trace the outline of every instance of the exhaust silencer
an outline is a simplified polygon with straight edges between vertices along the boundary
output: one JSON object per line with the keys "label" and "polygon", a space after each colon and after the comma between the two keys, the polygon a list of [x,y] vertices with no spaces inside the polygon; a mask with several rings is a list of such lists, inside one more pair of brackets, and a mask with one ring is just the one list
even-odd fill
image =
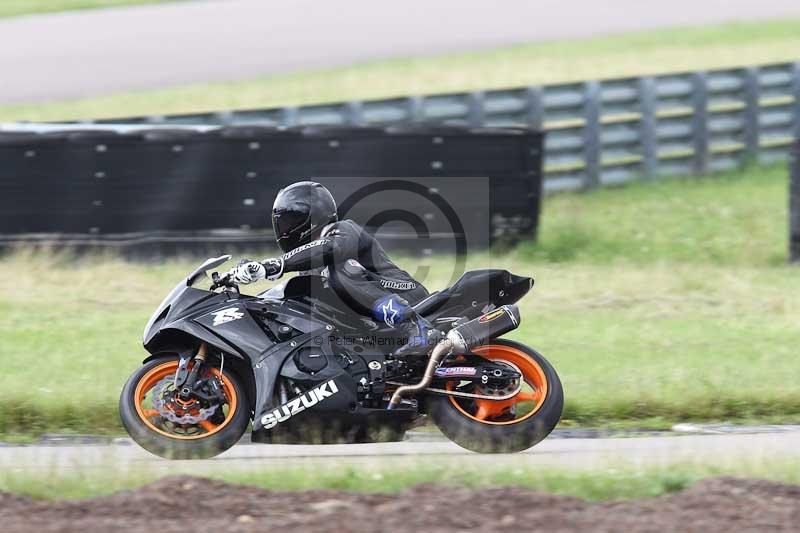
{"label": "exhaust silencer", "polygon": [[400,386],[396,389],[389,402],[388,409],[396,408],[404,397],[423,390],[429,386],[434,377],[436,368],[447,355],[453,353],[466,352],[472,348],[481,345],[486,341],[504,334],[517,328],[520,323],[520,314],[517,305],[505,305],[481,316],[451,330],[444,339],[439,342],[432,351],[422,379],[417,384]]}
{"label": "exhaust silencer", "polygon": [[448,333],[447,337],[452,343],[455,352],[464,352],[481,345],[488,340],[500,336],[517,328],[520,323],[520,314],[517,305],[505,305],[455,328]]}

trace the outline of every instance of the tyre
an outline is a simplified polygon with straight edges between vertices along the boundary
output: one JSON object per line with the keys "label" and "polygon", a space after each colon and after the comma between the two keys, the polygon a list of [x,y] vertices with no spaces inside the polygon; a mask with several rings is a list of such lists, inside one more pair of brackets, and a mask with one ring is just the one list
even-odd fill
{"label": "tyre", "polygon": [[[555,369],[541,354],[523,344],[503,339],[495,339],[490,344],[475,348],[473,352],[487,359],[510,366],[521,373],[523,377],[520,392],[506,400],[471,399],[431,394],[427,399],[428,413],[444,435],[463,448],[482,453],[495,453],[518,452],[533,446],[548,436],[560,420],[563,407],[563,389]],[[487,385],[471,383],[464,387],[457,387],[453,381],[448,388],[464,392],[501,396],[514,392],[521,384],[516,380],[501,387],[491,388]]]}
{"label": "tyre", "polygon": [[[171,380],[178,368],[178,356],[158,358],[148,362],[140,368],[128,379],[121,393],[119,409],[123,426],[136,443],[153,454],[170,459],[210,458],[232,447],[242,436],[250,421],[250,413],[241,379],[226,367],[222,374],[218,368],[205,369],[198,378],[208,378],[214,375],[221,385],[225,400],[215,406],[196,399],[184,402],[170,394],[172,385]],[[194,419],[186,423],[187,416]]]}

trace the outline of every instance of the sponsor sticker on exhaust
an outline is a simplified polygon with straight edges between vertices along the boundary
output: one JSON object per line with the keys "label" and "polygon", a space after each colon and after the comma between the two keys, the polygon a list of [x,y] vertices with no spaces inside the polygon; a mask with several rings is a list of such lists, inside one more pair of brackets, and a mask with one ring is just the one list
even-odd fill
{"label": "sponsor sticker on exhaust", "polygon": [[500,308],[488,314],[484,315],[479,319],[479,323],[486,323],[494,320],[501,316],[505,313],[505,308]]}
{"label": "sponsor sticker on exhaust", "polygon": [[293,416],[306,410],[334,395],[339,392],[338,388],[334,380],[329,381],[312,389],[300,396],[264,415],[261,419],[261,423],[264,429],[272,429],[279,423],[287,421]]}

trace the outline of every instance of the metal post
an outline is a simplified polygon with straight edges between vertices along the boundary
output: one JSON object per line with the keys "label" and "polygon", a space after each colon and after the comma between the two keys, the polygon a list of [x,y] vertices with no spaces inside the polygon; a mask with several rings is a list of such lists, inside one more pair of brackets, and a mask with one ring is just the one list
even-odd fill
{"label": "metal post", "polygon": [[792,69],[794,104],[794,135],[795,139],[800,139],[800,61],[794,63]]}
{"label": "metal post", "polygon": [[705,72],[701,71],[692,74],[692,99],[693,115],[692,119],[693,133],[693,150],[694,154],[693,169],[696,174],[707,174],[709,166],[708,112],[708,100],[707,77]]}
{"label": "metal post", "polygon": [[759,67],[750,67],[745,69],[744,78],[744,98],[745,102],[744,115],[744,130],[745,154],[748,160],[753,161],[758,161],[760,150],[759,111],[760,98]]}
{"label": "metal post", "polygon": [[[528,146],[526,157],[526,166],[535,185],[529,195],[530,208],[532,213],[537,213],[535,220],[538,220],[538,214],[545,181],[543,160],[544,140],[544,108],[543,89],[539,86],[528,86],[525,91],[525,109],[527,126],[536,133],[530,136],[532,142]],[[531,238],[537,240],[538,222],[534,225]]]}
{"label": "metal post", "polygon": [[539,86],[531,86],[526,88],[525,92],[526,106],[525,104],[526,114],[526,123],[529,128],[536,131],[542,131],[544,122],[543,89]]}
{"label": "metal post", "polygon": [[468,114],[467,121],[470,127],[478,128],[484,126],[484,100],[486,95],[481,91],[470,92],[467,98],[468,104]]}
{"label": "metal post", "polygon": [[345,103],[345,118],[344,122],[349,125],[359,126],[364,124],[362,109],[363,105],[361,101],[350,101]]}
{"label": "metal post", "polygon": [[425,120],[424,113],[424,98],[421,96],[411,96],[407,98],[407,122],[417,122]]}
{"label": "metal post", "polygon": [[639,94],[641,114],[640,132],[642,160],[642,169],[644,176],[648,179],[652,179],[658,174],[658,156],[656,111],[657,113],[657,98],[655,80],[651,77],[644,77],[639,79]]}
{"label": "metal post", "polygon": [[790,263],[800,264],[800,141],[797,141],[792,148],[792,152],[790,162],[789,211],[789,259]]}
{"label": "metal post", "polygon": [[223,111],[214,113],[214,123],[224,126],[232,126],[236,124],[236,119],[235,112],[231,111]]}
{"label": "metal post", "polygon": [[293,106],[282,108],[281,113],[280,126],[291,127],[297,125],[298,120],[298,108]]}
{"label": "metal post", "polygon": [[600,132],[600,84],[597,80],[584,83],[584,116],[585,120],[584,133],[584,156],[586,176],[584,182],[584,188],[596,188],[600,183],[601,159]]}

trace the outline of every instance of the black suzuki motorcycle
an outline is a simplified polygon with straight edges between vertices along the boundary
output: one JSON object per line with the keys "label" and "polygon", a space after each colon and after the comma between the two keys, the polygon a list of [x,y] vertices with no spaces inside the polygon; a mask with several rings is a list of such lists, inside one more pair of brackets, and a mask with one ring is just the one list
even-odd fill
{"label": "black suzuki motorcycle", "polygon": [[520,343],[497,338],[519,326],[520,316],[515,303],[531,289],[534,280],[501,270],[479,270],[466,273],[452,287],[433,293],[414,308],[447,335],[421,356],[391,357],[399,342],[396,331],[352,312],[320,276],[297,276],[257,296],[242,295],[233,281],[214,272],[209,290],[194,287],[231,257],[211,258],[175,287],[154,313],[144,331],[144,348],[151,354],[125,384],[120,397],[120,415],[127,432],[142,447],[159,456],[176,459],[212,457],[230,448],[241,438],[251,421],[253,442],[312,443],[389,441],[402,439],[405,432],[427,414],[446,436],[466,449],[485,453],[522,451],[544,439],[557,424],[563,410],[563,390],[555,370],[541,354]]}

